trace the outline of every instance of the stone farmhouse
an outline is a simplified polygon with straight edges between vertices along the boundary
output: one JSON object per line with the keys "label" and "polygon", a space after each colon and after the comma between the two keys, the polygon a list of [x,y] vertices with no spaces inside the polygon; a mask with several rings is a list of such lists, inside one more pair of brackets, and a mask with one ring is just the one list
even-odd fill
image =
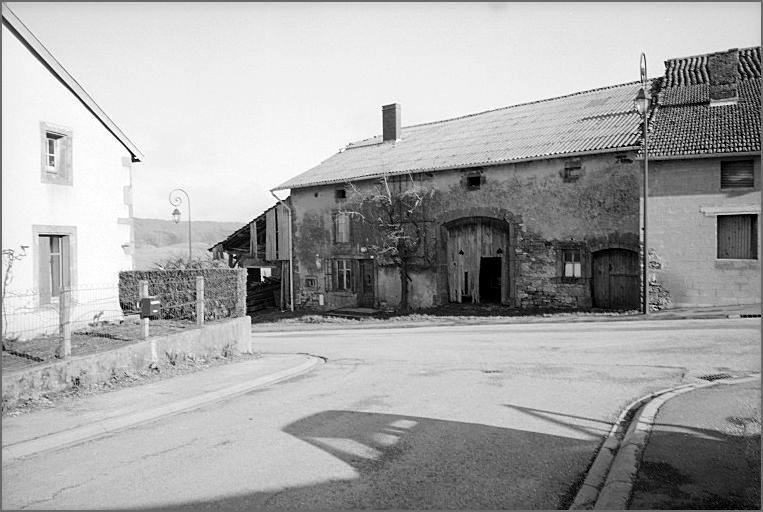
{"label": "stone farmhouse", "polygon": [[414,307],[427,307],[448,302],[492,302],[520,308],[588,308],[639,309],[639,189],[641,165],[636,159],[640,142],[640,118],[632,106],[640,84],[633,82],[431,123],[401,127],[401,106],[396,104],[383,106],[383,135],[351,144],[316,167],[284,183],[274,190],[289,189],[293,220],[295,299],[298,305],[324,305],[328,308],[355,306],[384,307],[398,304],[402,288],[396,267],[378,264],[356,219],[344,212],[352,187],[369,187],[383,176],[399,191],[414,183],[436,190],[437,200],[428,206],[421,220],[427,239],[422,246],[422,262],[411,275],[409,304]]}
{"label": "stone farmhouse", "polygon": [[[3,279],[6,273],[7,251],[17,256],[4,295],[5,329],[28,331],[34,326],[58,324],[57,301],[63,287],[73,288],[74,319],[93,320],[93,311],[84,311],[86,298],[77,294],[76,289],[90,286],[109,287],[111,291],[101,288],[102,297],[114,297],[107,305],[103,300],[97,307],[120,314],[117,283],[119,271],[131,269],[133,249],[131,183],[132,164],[144,160],[138,149],[10,9],[3,3],[2,8],[2,167],[3,171],[2,214]],[[7,315],[12,309],[26,314]]]}
{"label": "stone farmhouse", "polygon": [[651,122],[650,139],[648,244],[653,255],[654,276],[669,292],[675,306],[745,304],[761,303],[760,255],[760,156],[761,78],[760,47],[756,47],[668,60]]}

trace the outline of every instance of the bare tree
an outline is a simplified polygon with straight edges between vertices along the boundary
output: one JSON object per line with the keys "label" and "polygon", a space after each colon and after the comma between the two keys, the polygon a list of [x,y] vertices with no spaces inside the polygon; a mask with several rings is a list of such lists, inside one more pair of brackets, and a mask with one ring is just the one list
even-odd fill
{"label": "bare tree", "polygon": [[404,312],[409,311],[409,286],[412,269],[432,267],[431,252],[426,250],[428,221],[426,214],[436,197],[435,190],[414,179],[410,173],[405,179],[392,182],[386,175],[369,187],[360,188],[353,183],[346,184],[350,192],[346,207],[338,212],[350,215],[356,222],[359,238],[365,237],[367,247],[375,256],[379,265],[392,265],[398,269],[401,283],[401,297],[399,309]]}

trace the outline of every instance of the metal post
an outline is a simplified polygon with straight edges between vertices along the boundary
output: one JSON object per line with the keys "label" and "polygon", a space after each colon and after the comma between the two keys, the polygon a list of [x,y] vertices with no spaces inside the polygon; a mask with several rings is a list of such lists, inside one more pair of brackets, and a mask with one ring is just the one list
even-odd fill
{"label": "metal post", "polygon": [[648,262],[649,258],[648,254],[647,231],[647,221],[648,217],[647,212],[648,184],[648,108],[644,114],[644,169],[643,192],[643,206],[644,210],[643,215],[643,242],[644,246],[643,253],[643,280],[644,284],[643,291],[644,315],[649,315],[649,293],[648,270]]}
{"label": "metal post", "polygon": [[196,276],[196,325],[203,325],[205,312],[204,307],[204,276]]}
{"label": "metal post", "polygon": [[[149,338],[149,318],[141,318],[141,336],[144,340]],[[148,297],[148,280],[139,280],[139,297],[142,299]]]}
{"label": "metal post", "polygon": [[60,291],[59,300],[59,332],[61,336],[61,340],[57,353],[57,357],[65,359],[71,357],[71,324],[70,319],[71,289],[68,287],[62,287]]}

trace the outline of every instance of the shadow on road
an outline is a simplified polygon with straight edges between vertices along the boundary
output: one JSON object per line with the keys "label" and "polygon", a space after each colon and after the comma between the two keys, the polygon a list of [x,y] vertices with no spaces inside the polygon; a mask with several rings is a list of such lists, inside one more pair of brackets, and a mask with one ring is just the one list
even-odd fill
{"label": "shadow on road", "polygon": [[314,485],[290,487],[270,492],[254,492],[205,501],[190,502],[150,509],[165,510],[186,508],[215,510],[286,509],[567,509],[601,441],[599,437],[586,436],[582,439],[477,424],[401,415],[330,410],[306,417],[285,427],[285,432],[323,450],[352,467],[358,476],[352,479],[330,480]]}
{"label": "shadow on road", "polygon": [[737,510],[761,510],[761,434],[732,435],[714,430],[687,427],[682,425],[656,424],[657,429],[651,434],[634,486],[630,509]]}

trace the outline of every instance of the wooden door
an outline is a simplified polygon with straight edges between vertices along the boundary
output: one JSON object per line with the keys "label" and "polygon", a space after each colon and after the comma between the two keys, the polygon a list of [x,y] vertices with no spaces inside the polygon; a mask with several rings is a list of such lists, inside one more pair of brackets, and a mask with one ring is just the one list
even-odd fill
{"label": "wooden door", "polygon": [[366,260],[359,260],[359,275],[360,283],[358,297],[358,305],[361,307],[374,307],[375,297],[375,275],[374,260],[368,259]]}
{"label": "wooden door", "polygon": [[636,252],[624,249],[609,249],[593,253],[593,305],[597,308],[622,310],[631,309],[639,309],[640,303],[640,283],[638,255]]}

